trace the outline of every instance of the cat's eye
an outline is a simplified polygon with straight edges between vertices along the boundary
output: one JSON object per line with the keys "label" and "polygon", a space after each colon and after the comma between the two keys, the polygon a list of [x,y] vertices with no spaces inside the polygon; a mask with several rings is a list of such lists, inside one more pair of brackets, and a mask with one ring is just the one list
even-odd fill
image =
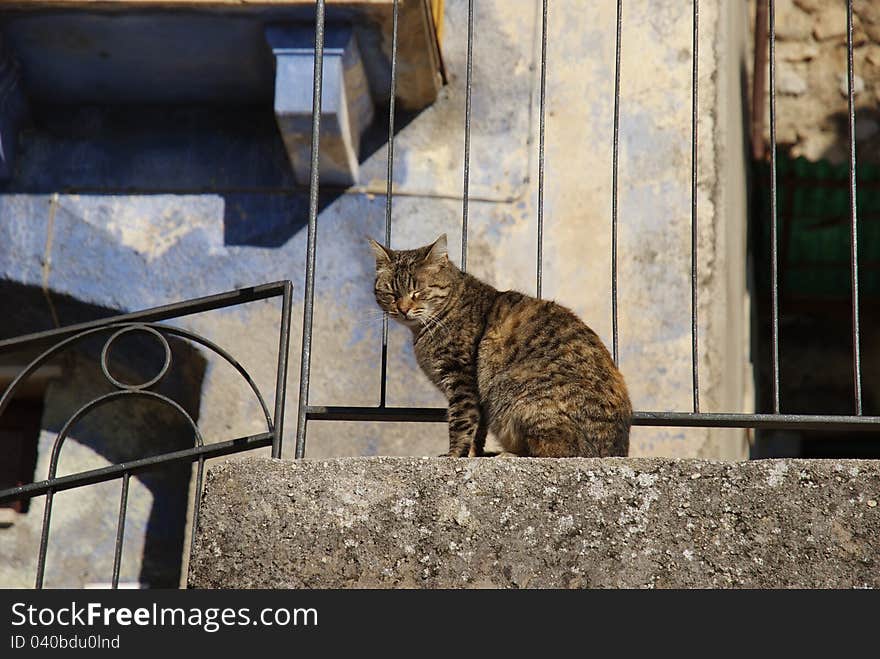
{"label": "cat's eye", "polygon": [[415,291],[411,293],[411,297],[413,300],[417,300],[421,295],[421,292],[419,291]]}

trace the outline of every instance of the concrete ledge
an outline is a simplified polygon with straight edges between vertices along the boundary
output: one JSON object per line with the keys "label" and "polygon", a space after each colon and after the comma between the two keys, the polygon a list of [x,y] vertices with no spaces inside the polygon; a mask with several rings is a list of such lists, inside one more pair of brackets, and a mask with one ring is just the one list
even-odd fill
{"label": "concrete ledge", "polygon": [[188,567],[190,588],[499,587],[859,587],[880,587],[880,463],[854,460],[773,460],[733,463],[656,459],[532,459],[350,458],[324,462],[297,462],[250,458],[209,469],[195,550]]}

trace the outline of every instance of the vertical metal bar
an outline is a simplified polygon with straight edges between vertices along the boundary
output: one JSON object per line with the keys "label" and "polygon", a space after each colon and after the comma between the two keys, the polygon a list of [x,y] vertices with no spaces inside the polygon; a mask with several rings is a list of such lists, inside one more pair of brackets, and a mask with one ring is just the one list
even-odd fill
{"label": "vertical metal bar", "polygon": [[463,185],[462,237],[461,252],[461,270],[467,272],[467,239],[469,194],[470,144],[471,112],[472,74],[473,62],[473,39],[474,17],[474,0],[468,0],[468,7],[467,60],[466,67],[466,88],[465,111],[464,142]]}
{"label": "vertical metal bar", "polygon": [[618,338],[618,291],[617,280],[618,238],[618,181],[619,159],[619,124],[621,49],[622,27],[622,0],[617,0],[616,25],[614,104],[613,124],[612,167],[612,252],[611,257],[612,279],[612,352],[614,363],[619,365]]}
{"label": "vertical metal bar", "polygon": [[387,314],[383,314],[382,335],[381,363],[380,376],[380,397],[379,408],[385,408],[387,399],[387,365],[388,343],[388,319]]}
{"label": "vertical metal bar", "polygon": [[852,317],[853,361],[853,377],[856,415],[862,415],[861,367],[860,360],[859,290],[858,265],[857,185],[856,178],[855,121],[854,94],[853,27],[853,1],[847,0],[847,71],[849,162],[850,239],[851,255]]}
{"label": "vertical metal bar", "polygon": [[306,268],[300,384],[300,391],[298,405],[298,418],[295,457],[300,458],[304,457],[307,423],[306,414],[308,402],[314,299],[314,284],[317,229],[320,123],[323,65],[325,0],[316,0],[315,55],[313,82],[313,107],[311,157],[310,200],[306,260]]}
{"label": "vertical metal bar", "polygon": [[699,5],[698,0],[693,1],[693,65],[692,98],[692,162],[691,185],[691,265],[692,359],[693,387],[693,413],[699,413],[698,336],[698,260],[697,247],[698,241],[697,208],[698,138],[698,88],[699,24]]}
{"label": "vertical metal bar", "polygon": [[[385,219],[385,246],[391,247],[391,231],[393,188],[394,134],[395,114],[395,102],[397,82],[398,40],[398,26],[399,0],[394,0],[392,20],[392,46],[388,142],[387,181]],[[388,315],[383,313],[380,388],[380,407],[386,407],[387,373],[388,329]]]}
{"label": "vertical metal bar", "polygon": [[117,589],[118,587],[123,545],[128,493],[129,489],[130,472],[125,472],[122,478],[122,483],[119,513],[115,546],[115,551],[112,578],[112,588]]}
{"label": "vertical metal bar", "polygon": [[35,589],[42,589],[43,585],[45,570],[49,531],[52,505],[53,502],[54,490],[49,489],[46,494],[46,499],[42,526],[40,540],[37,569],[35,581]]}
{"label": "vertical metal bar", "polygon": [[190,557],[194,556],[195,540],[198,534],[198,528],[204,471],[205,460],[204,456],[199,456],[198,463],[196,485],[194,494],[193,511],[193,518],[191,535],[190,540]]}
{"label": "vertical metal bar", "polygon": [[770,183],[771,243],[770,247],[771,257],[771,352],[773,413],[780,413],[779,368],[779,318],[778,271],[778,229],[777,182],[776,103],[775,6],[774,0],[769,0],[769,32],[770,104]]}
{"label": "vertical metal bar", "polygon": [[543,0],[542,5],[541,73],[540,84],[539,142],[537,221],[537,254],[536,277],[536,296],[541,299],[542,293],[542,270],[544,183],[545,137],[546,74],[547,33],[548,23],[548,0]]}
{"label": "vertical metal bar", "polygon": [[279,342],[279,349],[277,367],[272,454],[272,458],[282,458],[283,429],[286,398],[286,386],[288,366],[289,341],[290,335],[290,320],[292,301],[292,285],[290,281],[285,281],[283,290]]}

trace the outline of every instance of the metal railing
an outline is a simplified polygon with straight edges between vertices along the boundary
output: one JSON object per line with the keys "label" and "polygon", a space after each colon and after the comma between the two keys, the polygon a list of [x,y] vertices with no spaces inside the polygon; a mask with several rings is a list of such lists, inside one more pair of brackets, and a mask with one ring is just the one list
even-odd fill
{"label": "metal railing", "polygon": [[[776,202],[775,1],[770,0],[766,33],[761,32],[761,12],[769,7],[758,1],[755,78],[760,81],[766,59],[764,44],[769,43],[770,56],[771,214],[771,267],[772,287],[771,332],[773,409],[767,414],[701,412],[698,355],[698,233],[697,212],[699,88],[699,0],[692,1],[691,170],[691,324],[692,410],[687,412],[634,411],[633,425],[648,426],[818,430],[880,430],[880,417],[862,415],[861,368],[859,338],[859,309],[853,83],[853,1],[847,0],[847,57],[849,140],[853,363],[854,371],[854,413],[850,415],[790,414],[781,412],[779,390],[778,228]],[[311,405],[309,398],[317,213],[314,202],[309,215],[305,286],[305,303],[296,457],[304,457],[308,421],[445,422],[445,408],[401,408],[386,405],[387,347],[387,316],[383,321],[380,384],[380,402],[378,407]],[[618,321],[618,183],[621,59],[621,43],[624,1],[617,0],[616,21],[613,131],[612,136],[612,200],[610,215],[612,237],[611,272],[612,323],[612,354],[616,364],[619,356]],[[549,0],[542,0],[539,115],[536,289],[540,298],[542,286],[545,115]],[[463,132],[464,137],[461,270],[467,270],[467,253],[474,20],[474,0],[468,0],[466,86]],[[311,197],[315,201],[318,191],[316,165],[319,148],[321,69],[317,66],[323,46],[325,1],[316,1],[314,98]],[[389,113],[388,170],[385,227],[385,244],[391,244],[392,179],[394,151],[394,93],[397,70],[397,17],[399,0],[394,1],[391,76],[392,101]]]}
{"label": "metal railing", "polygon": [[[37,563],[35,588],[43,587],[54,495],[59,492],[115,479],[121,480],[121,492],[114,552],[112,587],[118,587],[131,476],[159,467],[177,463],[197,463],[193,502],[193,529],[197,528],[205,460],[264,447],[271,446],[273,457],[281,457],[292,285],[287,281],[242,289],[1,341],[0,355],[34,348],[43,350],[13,380],[0,397],[0,416],[12,400],[20,386],[42,365],[89,337],[108,335],[100,354],[99,362],[102,373],[115,390],[92,399],[74,412],[64,424],[53,443],[47,479],[0,491],[0,504],[40,496],[46,496]],[[60,452],[75,423],[96,409],[116,399],[148,398],[170,407],[189,425],[193,433],[193,447],[63,476],[57,475]],[[208,350],[233,367],[248,386],[259,404],[265,419],[266,429],[263,433],[216,442],[206,443],[196,423],[181,405],[169,397],[151,390],[167,373],[172,363],[172,353],[167,337],[185,340]],[[225,349],[197,333],[161,323],[163,321],[277,297],[281,297],[281,311],[274,413],[270,412],[263,395],[247,371]],[[144,333],[156,340],[164,353],[164,361],[157,375],[139,384],[124,383],[111,374],[107,359],[114,343],[119,337],[130,333]],[[190,541],[190,551],[196,535],[193,531]]]}

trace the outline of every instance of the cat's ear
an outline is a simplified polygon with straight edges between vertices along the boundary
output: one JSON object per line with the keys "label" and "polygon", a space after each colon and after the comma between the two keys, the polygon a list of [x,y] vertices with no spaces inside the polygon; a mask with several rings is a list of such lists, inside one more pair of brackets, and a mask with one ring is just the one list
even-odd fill
{"label": "cat's ear", "polygon": [[446,235],[444,232],[429,248],[425,257],[425,263],[431,265],[443,265],[448,262],[447,241]]}
{"label": "cat's ear", "polygon": [[377,267],[390,265],[393,251],[380,244],[371,238],[367,237],[371,248],[374,253],[376,259]]}

